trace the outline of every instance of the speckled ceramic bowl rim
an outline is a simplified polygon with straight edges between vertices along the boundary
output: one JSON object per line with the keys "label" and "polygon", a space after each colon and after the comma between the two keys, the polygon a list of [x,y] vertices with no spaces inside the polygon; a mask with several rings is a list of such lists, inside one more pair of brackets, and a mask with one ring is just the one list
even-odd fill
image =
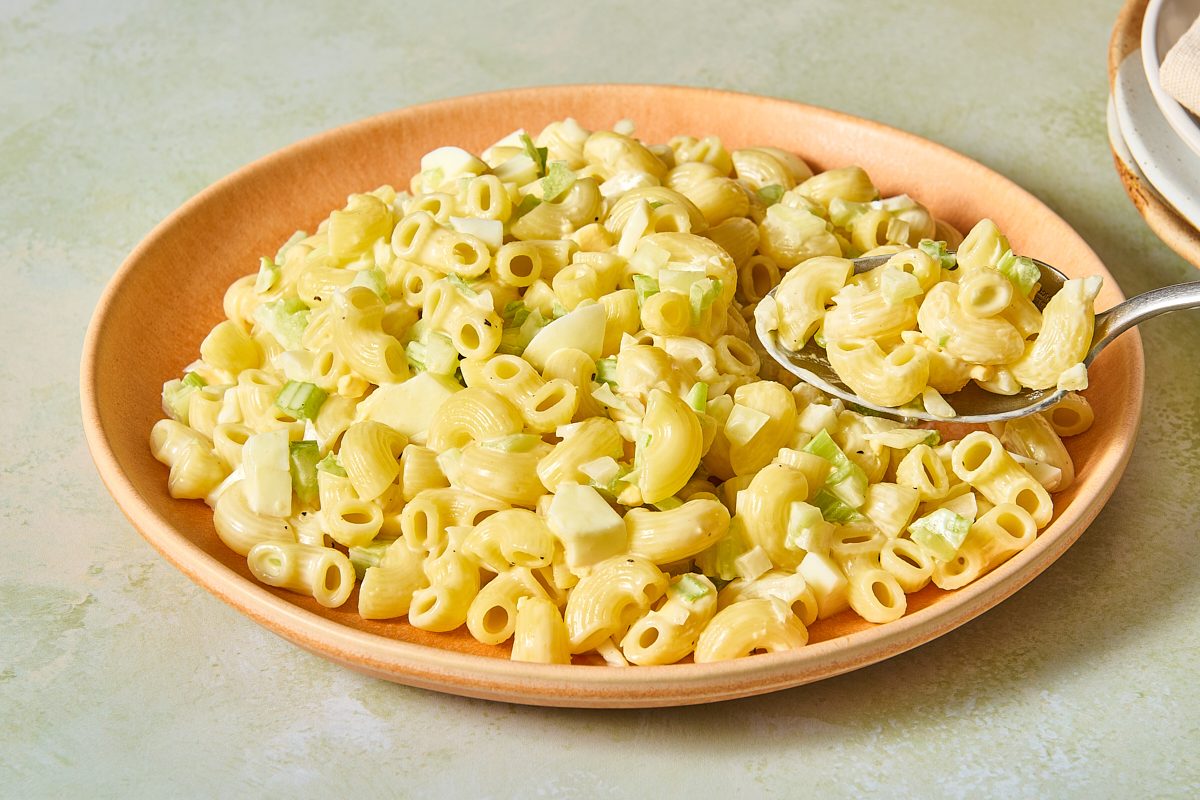
{"label": "speckled ceramic bowl rim", "polygon": [[[102,294],[85,338],[81,368],[82,413],[87,442],[105,485],[131,523],[163,557],[203,587],[266,628],[307,649],[362,672],[412,685],[469,696],[539,705],[587,707],[642,707],[681,705],[730,699],[791,687],[850,671],[891,657],[944,634],[999,603],[1043,571],[1077,539],[1111,495],[1130,456],[1141,411],[1144,376],[1142,347],[1132,331],[1131,393],[1123,407],[1124,419],[1106,421],[1130,431],[1119,447],[1106,447],[1089,470],[1089,480],[1096,481],[1089,497],[1078,497],[1026,550],[946,600],[908,614],[897,621],[791,651],[726,662],[629,668],[529,664],[437,649],[388,638],[347,627],[296,606],[225,567],[192,542],[148,504],[122,469],[101,421],[96,385],[97,350],[104,335],[108,311],[141,257],[169,233],[175,224],[203,203],[245,181],[272,163],[301,156],[308,147],[359,126],[375,125],[393,115],[434,109],[485,96],[500,100],[548,90],[580,90],[583,86],[518,89],[439,101],[368,118],[305,139],[247,165],[197,194],[153,229],[122,264]],[[817,107],[724,91],[683,87],[615,84],[585,87],[597,91],[655,91],[712,103],[723,97],[755,97],[760,101],[796,106],[817,117],[871,128],[937,151],[940,156],[981,169],[1035,206],[1046,207],[1025,190],[957,152],[891,127]]]}
{"label": "speckled ceramic bowl rim", "polygon": [[[1115,148],[1111,148],[1114,165],[1126,193],[1137,210],[1154,233],[1175,252],[1194,266],[1200,268],[1200,231],[1185,220],[1159,196],[1144,176],[1131,169]],[[1108,76],[1111,95],[1115,87],[1117,73],[1122,62],[1140,47],[1141,32],[1148,0],[1127,0],[1117,17],[1110,39],[1108,54]]]}

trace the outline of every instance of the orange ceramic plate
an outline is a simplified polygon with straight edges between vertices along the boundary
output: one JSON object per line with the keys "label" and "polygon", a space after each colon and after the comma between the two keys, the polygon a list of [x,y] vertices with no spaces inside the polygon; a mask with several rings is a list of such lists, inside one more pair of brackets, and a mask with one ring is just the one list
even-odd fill
{"label": "orange ceramic plate", "polygon": [[383,184],[406,185],[424,152],[449,143],[477,151],[518,126],[534,130],[553,120],[572,115],[590,129],[633,118],[640,138],[657,143],[677,134],[718,134],[728,146],[771,145],[789,148],[822,170],[855,162],[865,167],[885,195],[907,192],[963,230],[985,215],[994,219],[1019,251],[1058,266],[1071,275],[1101,274],[1107,279],[1098,304],[1107,308],[1123,298],[1101,262],[1074,230],[1027,191],[970,159],[916,136],[840,113],[779,100],[700,89],[651,86],[592,85],[525,89],[453,99],[384,114],[309,139],[251,164],[203,191],[158,226],[125,261],[102,296],[89,329],[81,367],[83,418],[89,445],[103,480],[125,514],[150,543],[189,577],[257,622],[300,646],[364,673],[397,682],[464,695],[531,704],[595,707],[669,706],[736,698],[803,684],[876,662],[931,640],[991,608],[1044,570],[1077,539],[1113,491],[1133,447],[1142,402],[1144,361],[1137,333],[1129,333],[1105,351],[1093,368],[1089,397],[1096,410],[1096,426],[1068,443],[1080,477],[1069,490],[1056,496],[1056,518],[1031,547],[971,585],[951,593],[930,588],[909,597],[909,612],[897,622],[874,626],[848,613],[814,624],[809,646],[796,651],[721,663],[622,668],[588,665],[538,665],[510,662],[505,648],[479,645],[462,630],[448,635],[424,633],[400,621],[376,622],[358,619],[354,597],[343,609],[327,610],[309,599],[260,585],[251,578],[244,559],[225,548],[214,534],[209,508],[199,501],[175,501],[166,492],[166,469],[151,457],[147,443],[150,428],[160,416],[160,387],[194,358],[203,335],[222,317],[221,297],[232,280],[256,269],[258,255],[272,252],[297,228],[311,229],[350,194]]}

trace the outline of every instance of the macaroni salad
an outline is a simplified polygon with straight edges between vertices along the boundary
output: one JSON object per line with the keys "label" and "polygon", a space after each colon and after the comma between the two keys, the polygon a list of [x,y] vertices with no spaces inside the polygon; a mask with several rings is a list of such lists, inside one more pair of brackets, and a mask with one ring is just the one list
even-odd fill
{"label": "macaroni salad", "polygon": [[[1027,291],[997,284],[1011,279],[993,255],[1007,244],[988,222],[963,237],[907,195],[882,199],[866,173],[854,165],[815,174],[801,158],[772,146],[729,150],[715,137],[678,136],[661,145],[642,144],[627,123],[592,133],[568,118],[532,136],[518,130],[477,155],[449,146],[425,155],[406,192],[387,186],[351,197],[312,233],[299,232],[224,295],[225,318],[200,342],[199,359],[163,387],[163,418],[149,436],[154,456],[169,467],[169,494],[208,502],[217,534],[257,579],[337,608],[353,600],[364,619],[400,619],[429,632],[466,628],[479,642],[510,647],[512,659],[559,664],[593,652],[611,664],[706,662],[803,647],[813,621],[849,610],[879,624],[903,616],[908,592],[963,587],[1031,543],[1054,514],[1050,495],[1073,481],[1073,463],[1060,437],[1087,429],[1092,411],[1078,393],[1048,412],[943,442],[938,433],[860,414],[800,383],[764,356],[751,323],[758,303],[783,277],[776,328],[799,343],[819,329],[852,379],[906,403],[928,385],[945,392],[953,380],[1060,380],[1070,358],[1029,358]],[[904,366],[874,352],[890,338],[924,351],[928,367],[897,389],[890,378]],[[894,251],[895,268],[851,282],[845,257]],[[1004,324],[1023,334],[1020,353],[994,360],[992,328]],[[989,315],[963,301],[992,292],[1012,294],[1003,311]],[[948,267],[935,240],[957,249],[961,276],[944,283]],[[1046,309],[1035,351],[1055,313]]]}

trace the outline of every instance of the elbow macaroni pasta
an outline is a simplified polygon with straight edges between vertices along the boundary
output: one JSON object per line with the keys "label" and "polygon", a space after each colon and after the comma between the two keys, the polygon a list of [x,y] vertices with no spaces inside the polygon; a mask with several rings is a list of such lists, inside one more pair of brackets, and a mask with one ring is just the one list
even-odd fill
{"label": "elbow macaroni pasta", "polygon": [[[163,386],[164,418],[150,432],[151,451],[170,471],[166,488],[173,497],[208,501],[217,535],[261,581],[336,608],[350,600],[359,568],[358,614],[437,632],[459,629],[518,660],[554,665],[596,660],[643,665],[712,661],[804,647],[810,625],[845,608],[876,624],[903,616],[908,592],[964,585],[1029,545],[1054,514],[1050,493],[1070,486],[1075,467],[1062,438],[1086,430],[1094,418],[1086,399],[1074,393],[1049,412],[941,444],[933,434],[866,417],[777,372],[755,338],[754,318],[795,350],[815,336],[847,382],[876,403],[899,406],[931,387],[951,393],[971,380],[992,389],[1054,384],[1083,358],[1097,283],[1073,280],[1041,313],[1007,272],[1008,241],[985,219],[964,238],[906,195],[882,200],[866,172],[853,166],[815,173],[794,154],[771,147],[728,148],[717,138],[674,137],[667,145],[644,145],[626,129],[590,132],[568,119],[527,138],[520,130],[476,157],[452,147],[430,153],[405,192],[385,188],[352,196],[311,234],[300,233],[224,294],[225,318],[204,339],[188,375]],[[951,548],[921,534],[935,515],[953,515],[966,535]],[[885,267],[856,277],[848,260],[866,251],[892,254]],[[954,271],[919,241],[935,236],[960,247]]]}

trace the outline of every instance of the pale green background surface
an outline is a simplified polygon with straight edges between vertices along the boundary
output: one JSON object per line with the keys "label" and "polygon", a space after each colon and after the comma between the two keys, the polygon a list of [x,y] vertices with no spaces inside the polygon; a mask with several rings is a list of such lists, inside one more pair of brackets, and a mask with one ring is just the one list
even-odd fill
{"label": "pale green background surface", "polygon": [[736,13],[732,2],[557,4],[270,3],[4,2],[0,8],[0,375],[0,796],[398,796],[559,797],[728,796],[737,789],[770,796],[1194,796],[1200,789],[1200,556],[1197,534],[1200,430],[1200,323],[1180,314],[1144,328],[1148,375],[1144,421],[1128,473],[1095,524],[1059,562],[1004,604],[943,638],[881,664],[797,690],[706,707],[624,713],[537,709],[456,698],[361,677],[288,645],[208,595],[159,558],[122,517],[94,473],[80,430],[77,369],[85,326],[104,284],[143,234],[193,193],[256,157],[318,131],[407,104],[496,88],[562,82],[661,82],[727,88],[792,98],[883,121],[944,143],[1006,174],[1046,201],[1088,239],[1129,294],[1198,276],[1148,231],[1121,190],[1109,156],[1104,127],[1106,46],[1119,3],[1054,0],[759,3]]}

